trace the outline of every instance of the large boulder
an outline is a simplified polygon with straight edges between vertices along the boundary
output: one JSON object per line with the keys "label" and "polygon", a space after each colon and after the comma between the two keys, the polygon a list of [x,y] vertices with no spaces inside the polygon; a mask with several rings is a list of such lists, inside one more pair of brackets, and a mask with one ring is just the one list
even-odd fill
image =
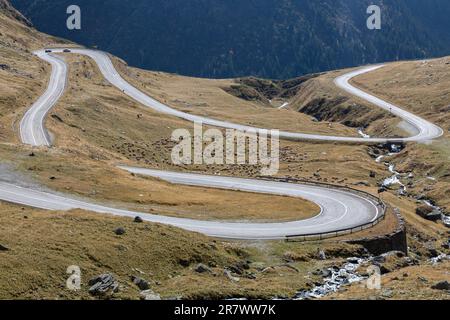
{"label": "large boulder", "polygon": [[197,265],[194,270],[198,273],[211,273],[211,269],[207,266],[201,263]]}
{"label": "large boulder", "polygon": [[149,289],[147,290],[143,290],[145,291],[140,292],[140,296],[141,300],[161,300],[161,299],[160,295],[154,292],[153,290]]}
{"label": "large boulder", "polygon": [[416,209],[416,214],[420,216],[425,219],[432,221],[437,221],[441,219],[442,215],[440,211],[433,208],[429,206],[423,205],[425,206],[421,206]]}
{"label": "large boulder", "polygon": [[120,227],[118,228],[113,232],[117,235],[124,235],[126,232],[124,228],[122,227]]}
{"label": "large boulder", "polygon": [[439,290],[450,290],[450,283],[447,281],[441,281],[437,283],[431,287],[432,289]]}
{"label": "large boulder", "polygon": [[150,284],[144,279],[139,277],[133,276],[131,276],[131,279],[134,284],[141,290],[146,290],[150,289]]}
{"label": "large boulder", "polygon": [[422,218],[426,218],[426,216],[432,212],[434,208],[424,205],[416,208],[416,214],[422,217]]}
{"label": "large boulder", "polygon": [[88,284],[92,287],[89,288],[89,292],[91,295],[98,296],[103,296],[114,293],[118,292],[119,288],[119,285],[112,274],[103,274],[98,276],[91,279]]}

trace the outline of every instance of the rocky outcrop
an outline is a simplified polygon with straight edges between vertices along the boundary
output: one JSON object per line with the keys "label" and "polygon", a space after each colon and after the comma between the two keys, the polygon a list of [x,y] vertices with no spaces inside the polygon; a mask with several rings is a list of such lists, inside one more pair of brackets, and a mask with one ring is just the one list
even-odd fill
{"label": "rocky outcrop", "polygon": [[201,273],[211,273],[212,271],[209,267],[201,263],[197,265],[194,270],[196,271],[194,272]]}
{"label": "rocky outcrop", "polygon": [[447,281],[442,281],[440,282],[439,282],[432,286],[431,288],[437,290],[445,290],[450,291],[450,283]]}
{"label": "rocky outcrop", "polygon": [[437,221],[441,219],[442,215],[440,211],[429,206],[423,205],[425,206],[421,206],[416,209],[416,214],[423,218],[427,220],[433,221]]}
{"label": "rocky outcrop", "polygon": [[91,286],[89,289],[89,293],[94,296],[104,297],[104,296],[112,294],[118,292],[119,288],[119,285],[112,274],[103,274],[93,278],[89,281],[89,285]]}
{"label": "rocky outcrop", "polygon": [[407,242],[406,229],[404,221],[400,214],[397,211],[396,214],[398,221],[398,226],[396,230],[392,233],[381,236],[374,237],[370,238],[365,238],[354,240],[348,240],[347,242],[351,244],[355,244],[362,245],[366,249],[373,255],[380,255],[387,252],[395,251],[399,251],[408,254],[408,247]]}
{"label": "rocky outcrop", "polygon": [[150,289],[150,285],[148,281],[140,277],[135,276],[131,276],[131,281],[141,290],[145,291]]}
{"label": "rocky outcrop", "polygon": [[265,103],[269,103],[269,100],[276,98],[287,100],[295,96],[303,84],[309,80],[315,78],[321,74],[309,74],[304,76],[286,80],[275,80],[261,79],[253,77],[242,78],[235,80],[236,84],[223,89],[228,93],[245,100],[252,101],[261,101]]}
{"label": "rocky outcrop", "polygon": [[399,251],[390,251],[390,252],[377,256],[372,259],[372,263],[380,268],[381,274],[386,274],[394,271],[399,269],[414,265],[417,262],[404,254],[406,253]]}
{"label": "rocky outcrop", "polygon": [[299,112],[312,116],[319,121],[339,122],[346,126],[354,128],[365,128],[371,123],[384,117],[383,111],[373,110],[365,106],[353,103],[351,101],[347,96],[337,96],[337,97],[331,98],[318,97],[314,98],[298,109]]}

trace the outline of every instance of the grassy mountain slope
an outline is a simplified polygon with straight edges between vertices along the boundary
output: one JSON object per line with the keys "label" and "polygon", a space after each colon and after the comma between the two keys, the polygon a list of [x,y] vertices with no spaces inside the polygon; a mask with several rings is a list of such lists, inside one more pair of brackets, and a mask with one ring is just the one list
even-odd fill
{"label": "grassy mountain slope", "polygon": [[[313,273],[318,268],[342,263],[347,256],[361,255],[361,248],[333,240],[306,244],[277,242],[224,242],[174,228],[146,223],[138,224],[129,219],[78,211],[68,212],[48,212],[0,202],[0,298],[90,299],[87,283],[92,276],[107,272],[113,273],[122,287],[115,298],[139,299],[139,291],[129,278],[134,275],[148,280],[152,289],[164,298],[213,298],[248,297],[253,298],[290,297],[298,290],[309,288],[322,279]],[[0,178],[9,181],[25,181],[104,202],[166,214],[210,216],[235,210],[242,197],[256,205],[245,208],[248,218],[273,218],[273,212],[280,212],[283,208],[266,208],[270,204],[287,204],[295,215],[301,204],[269,197],[261,198],[198,188],[175,187],[152,179],[144,179],[126,174],[113,168],[119,162],[176,170],[200,170],[211,173],[221,171],[239,176],[255,176],[258,168],[214,167],[177,168],[168,163],[166,157],[171,150],[167,140],[173,127],[189,128],[189,124],[148,110],[128,99],[105,82],[90,59],[66,55],[70,68],[69,88],[61,101],[50,114],[47,124],[56,137],[53,149],[34,149],[19,145],[17,138],[17,121],[26,109],[43,91],[49,74],[49,67],[34,58],[30,50],[50,45],[61,45],[60,40],[50,38],[0,12],[1,51],[11,69],[0,70],[1,79],[0,88],[7,100],[0,100],[2,128]],[[270,124],[270,119],[264,119],[264,112],[270,112],[275,122],[292,115],[298,122],[291,122],[293,130],[302,125],[306,129],[345,133],[354,130],[325,121],[317,123],[293,110],[279,111],[279,118],[265,101],[243,101],[227,93],[235,81],[211,81],[145,71],[127,67],[122,61],[114,60],[123,76],[154,96],[179,108],[186,108],[193,112],[212,112],[221,117],[227,115],[239,120],[258,116],[261,124]],[[383,164],[375,163],[364,146],[282,142],[282,166],[280,175],[341,184],[376,192],[376,184],[388,174]],[[416,202],[387,193],[386,200],[400,209],[408,222],[411,254],[421,264],[426,262],[432,250],[427,247],[439,247],[445,236],[445,229],[442,225],[423,220],[415,215]],[[74,293],[65,288],[68,265],[79,265],[82,270],[82,290]],[[384,234],[397,226],[391,217],[375,228],[352,237]],[[213,271],[201,274],[194,270],[199,262],[208,265]],[[432,280],[442,278],[441,269],[431,267],[426,274],[434,273]],[[118,227],[125,227],[126,234],[120,237],[113,232]],[[325,261],[318,259],[318,249],[323,249],[328,257]],[[214,103],[223,99],[225,109],[221,111]],[[424,298],[436,298],[436,292],[426,292]],[[224,275],[227,268],[239,281]],[[250,210],[258,216],[249,217]],[[363,296],[356,292],[352,297]]]}

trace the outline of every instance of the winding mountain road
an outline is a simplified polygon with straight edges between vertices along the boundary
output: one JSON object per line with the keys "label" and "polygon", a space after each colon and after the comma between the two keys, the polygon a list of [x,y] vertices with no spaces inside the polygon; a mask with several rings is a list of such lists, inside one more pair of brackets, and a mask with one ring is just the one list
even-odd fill
{"label": "winding mountain road", "polygon": [[20,135],[23,143],[35,146],[51,146],[51,141],[50,136],[44,125],[46,115],[59,99],[63,95],[67,80],[67,64],[60,58],[53,55],[49,55],[43,50],[35,52],[38,57],[51,64],[52,68],[52,71],[48,87],[44,94],[39,98],[25,114],[20,123]]}
{"label": "winding mountain road", "polygon": [[310,219],[290,222],[266,223],[207,221],[162,216],[113,208],[77,200],[65,195],[58,195],[17,186],[12,184],[0,182],[0,199],[10,202],[48,210],[61,210],[80,209],[126,217],[132,217],[139,216],[146,221],[170,225],[216,237],[224,238],[252,240],[263,239],[283,239],[287,236],[317,233],[331,233],[342,228],[353,227],[376,220],[382,212],[376,200],[372,200],[346,191],[313,186],[248,179],[180,173],[131,168],[125,168],[129,171],[161,178],[169,182],[189,185],[272,194],[299,197],[312,201],[319,205],[322,209],[320,214]]}
{"label": "winding mountain road", "polygon": [[[383,212],[376,199],[346,190],[306,184],[297,184],[250,179],[171,172],[129,167],[120,168],[136,174],[156,177],[172,183],[196,186],[299,197],[313,202],[321,206],[321,213],[312,219],[291,222],[269,223],[203,221],[154,215],[112,208],[73,199],[69,196],[39,191],[14,185],[9,183],[0,182],[0,199],[11,202],[49,210],[66,210],[79,208],[92,211],[130,217],[139,216],[148,221],[167,224],[221,238],[248,239],[280,239],[292,235],[299,235],[315,233],[331,233],[337,230],[348,228],[375,221]],[[416,128],[418,134],[407,138],[360,138],[316,135],[281,131],[280,138],[295,140],[331,141],[361,143],[372,143],[425,141],[434,139],[444,134],[440,128],[429,122],[350,85],[349,80],[355,76],[375,70],[383,66],[365,68],[343,75],[335,80],[336,85],[346,91],[370,102],[379,107],[392,112]],[[45,128],[44,123],[47,114],[64,92],[67,76],[67,67],[64,61],[53,53],[62,53],[64,49],[52,49],[52,54],[42,50],[35,52],[38,56],[52,65],[52,74],[46,91],[25,115],[20,124],[20,134],[23,143],[35,146],[51,146],[50,136]],[[117,72],[107,54],[89,49],[70,49],[72,53],[86,55],[95,61],[104,77],[113,85],[135,100],[154,110],[193,122],[198,122],[219,127],[241,130],[264,130],[256,128],[189,114],[173,109],[148,96],[124,80]]]}
{"label": "winding mountain road", "polygon": [[[319,135],[280,131],[280,138],[292,140],[327,141],[358,143],[387,143],[418,142],[432,140],[439,137],[443,134],[443,130],[430,122],[352,86],[349,82],[350,79],[359,75],[370,72],[382,67],[382,65],[362,68],[339,77],[335,80],[336,85],[342,89],[396,115],[408,123],[417,130],[417,134],[411,137],[403,138],[372,138],[350,137]],[[89,56],[96,62],[102,74],[109,82],[134,100],[156,111],[174,116],[192,122],[199,122],[208,125],[242,131],[251,130],[265,130],[265,129],[227,122],[190,114],[172,108],[150,97],[123,79],[118,73],[108,55],[100,51],[85,49],[71,49],[72,53]],[[59,77],[59,82],[49,84],[49,89],[54,93],[49,97],[53,103],[60,97],[64,89],[65,77],[61,74],[68,69],[61,67],[61,59],[52,54],[46,54],[44,49],[36,52],[38,56],[53,64],[52,80]],[[47,103],[45,107],[40,102],[32,107],[34,117],[22,122],[20,128],[22,136],[34,131],[36,136],[42,135],[44,130],[41,125],[44,121],[46,112],[53,104]],[[22,142],[34,145],[48,145],[44,138],[36,143]],[[52,49],[53,53],[62,53],[64,49]],[[42,97],[48,100],[47,93]],[[43,109],[39,113],[35,110]]]}

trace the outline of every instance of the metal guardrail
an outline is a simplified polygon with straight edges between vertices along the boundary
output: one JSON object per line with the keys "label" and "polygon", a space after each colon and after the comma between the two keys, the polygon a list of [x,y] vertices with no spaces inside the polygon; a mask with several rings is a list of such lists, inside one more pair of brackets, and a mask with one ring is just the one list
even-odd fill
{"label": "metal guardrail", "polygon": [[373,227],[386,218],[387,206],[382,200],[382,199],[370,193],[345,186],[342,186],[319,182],[315,182],[292,178],[258,177],[264,180],[280,182],[298,183],[329,188],[332,189],[337,189],[360,195],[370,199],[376,203],[377,207],[381,209],[381,214],[375,221],[348,228],[327,232],[306,234],[292,235],[286,236],[286,241],[307,241],[322,240],[337,237],[362,231]]}

